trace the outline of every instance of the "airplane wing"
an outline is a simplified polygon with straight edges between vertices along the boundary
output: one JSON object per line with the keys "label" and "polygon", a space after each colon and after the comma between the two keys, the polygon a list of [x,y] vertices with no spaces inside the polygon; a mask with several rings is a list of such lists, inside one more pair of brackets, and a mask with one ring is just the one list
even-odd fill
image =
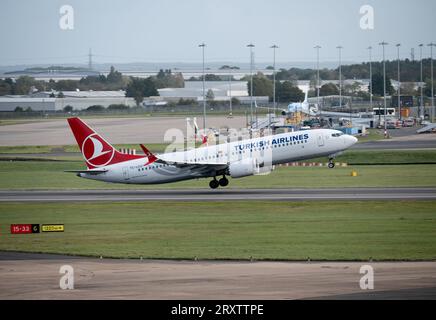
{"label": "airplane wing", "polygon": [[221,167],[229,165],[227,164],[229,163],[222,161],[194,161],[184,160],[174,159],[167,157],[164,156],[166,155],[157,155],[156,158],[157,158],[156,162],[160,162],[163,163],[177,166],[181,167],[197,165],[195,166]]}
{"label": "airplane wing", "polygon": [[[325,111],[321,111],[319,114],[323,116],[337,117],[350,118],[350,113],[342,112],[335,112]],[[360,114],[352,113],[351,116],[353,118],[361,118]]]}
{"label": "airplane wing", "polygon": [[145,146],[141,144],[141,147],[143,151],[149,159],[150,161],[165,164],[173,165],[178,167],[197,166],[205,166],[213,168],[217,167],[221,168],[227,166],[227,162],[222,161],[218,162],[214,161],[190,161],[181,159],[177,159],[163,155],[155,155],[148,150]]}

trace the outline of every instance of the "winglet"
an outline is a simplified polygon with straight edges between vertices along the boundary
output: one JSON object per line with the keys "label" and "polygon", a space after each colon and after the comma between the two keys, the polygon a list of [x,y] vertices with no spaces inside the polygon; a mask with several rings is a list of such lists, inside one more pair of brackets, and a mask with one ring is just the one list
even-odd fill
{"label": "winglet", "polygon": [[140,146],[144,153],[148,159],[149,162],[153,162],[157,160],[157,157],[152,153],[142,144],[140,144]]}
{"label": "winglet", "polygon": [[202,135],[202,145],[208,145],[208,137],[204,135]]}

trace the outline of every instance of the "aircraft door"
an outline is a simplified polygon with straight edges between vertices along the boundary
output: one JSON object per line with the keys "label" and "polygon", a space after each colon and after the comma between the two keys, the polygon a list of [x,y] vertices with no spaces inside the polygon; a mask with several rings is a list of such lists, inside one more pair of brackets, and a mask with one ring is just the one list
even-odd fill
{"label": "aircraft door", "polygon": [[318,134],[317,137],[317,142],[319,147],[325,146],[324,145],[324,139],[322,135],[323,134]]}
{"label": "aircraft door", "polygon": [[129,178],[129,172],[128,167],[123,167],[122,170],[123,174],[123,178],[124,180],[128,180]]}

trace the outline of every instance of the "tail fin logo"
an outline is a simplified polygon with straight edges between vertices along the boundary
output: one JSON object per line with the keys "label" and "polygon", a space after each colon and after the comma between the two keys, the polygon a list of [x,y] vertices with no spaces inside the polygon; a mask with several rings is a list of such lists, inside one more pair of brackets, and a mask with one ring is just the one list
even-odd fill
{"label": "tail fin logo", "polygon": [[88,136],[84,141],[82,145],[82,153],[84,156],[87,163],[92,166],[97,167],[101,167],[106,165],[111,162],[112,158],[114,157],[115,151],[107,142],[95,133]]}

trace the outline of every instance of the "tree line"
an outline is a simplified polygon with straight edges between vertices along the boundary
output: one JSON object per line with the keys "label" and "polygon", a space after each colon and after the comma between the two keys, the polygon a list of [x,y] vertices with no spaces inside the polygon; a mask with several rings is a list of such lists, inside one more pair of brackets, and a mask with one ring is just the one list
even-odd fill
{"label": "tree line", "polygon": [[[276,80],[288,80],[292,81],[303,80],[312,80],[317,78],[317,70],[308,68],[304,69],[298,68],[291,68],[289,69],[280,69],[276,74]],[[401,81],[408,82],[420,82],[420,61],[406,59],[404,60],[400,60],[400,75]],[[342,65],[342,74],[344,79],[369,79],[370,75],[369,66],[369,62],[365,62],[358,64]],[[398,60],[385,61],[386,69],[386,77],[393,79],[398,79],[398,74],[397,70],[398,66]],[[334,80],[338,79],[339,68],[330,69],[324,68],[320,70],[320,78],[324,80]],[[423,59],[423,80],[431,78],[431,71],[430,67],[431,63],[431,59]],[[383,73],[383,62],[376,61],[372,63],[372,74]]]}
{"label": "tree line", "polygon": [[[82,77],[80,80],[63,80],[55,81],[51,78],[48,82],[41,80],[36,80],[32,77],[28,76],[21,76],[14,81],[12,78],[0,79],[0,96],[5,95],[25,95],[40,91],[55,91],[59,92],[66,91],[74,91],[78,90],[85,91],[91,90],[96,91],[110,91],[127,90],[132,91],[131,89],[138,86],[138,80],[133,77],[128,77],[124,76],[112,66],[107,76],[103,75]],[[182,73],[172,73],[170,69],[164,70],[161,69],[156,76],[150,76],[143,84],[148,87],[144,92],[145,95],[149,92],[157,95],[155,90],[168,87],[173,88],[180,88],[185,86]]]}

